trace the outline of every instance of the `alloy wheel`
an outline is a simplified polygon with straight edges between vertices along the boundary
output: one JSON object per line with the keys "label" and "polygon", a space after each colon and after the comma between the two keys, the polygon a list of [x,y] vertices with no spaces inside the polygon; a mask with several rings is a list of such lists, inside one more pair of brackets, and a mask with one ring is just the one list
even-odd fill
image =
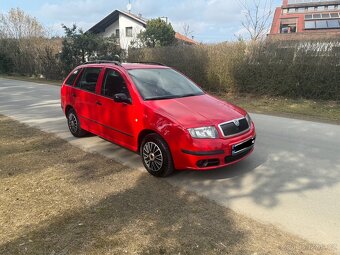
{"label": "alloy wheel", "polygon": [[70,130],[72,133],[76,133],[78,129],[78,124],[77,117],[72,113],[69,114],[68,122]]}
{"label": "alloy wheel", "polygon": [[157,144],[153,142],[146,142],[143,148],[143,160],[150,170],[157,172],[158,171],[162,168],[163,164],[163,155],[161,150]]}

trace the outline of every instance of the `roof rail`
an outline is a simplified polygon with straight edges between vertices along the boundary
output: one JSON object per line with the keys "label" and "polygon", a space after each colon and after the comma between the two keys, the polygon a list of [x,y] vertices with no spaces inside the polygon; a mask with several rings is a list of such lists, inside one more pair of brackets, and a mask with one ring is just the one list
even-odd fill
{"label": "roof rail", "polygon": [[155,65],[166,66],[164,64],[157,62],[151,62],[141,61],[137,61],[139,62],[134,62],[132,63],[143,64]]}
{"label": "roof rail", "polygon": [[117,66],[122,66],[120,62],[116,61],[100,60],[96,60],[92,61],[88,61],[82,64],[106,64],[104,63],[119,65]]}

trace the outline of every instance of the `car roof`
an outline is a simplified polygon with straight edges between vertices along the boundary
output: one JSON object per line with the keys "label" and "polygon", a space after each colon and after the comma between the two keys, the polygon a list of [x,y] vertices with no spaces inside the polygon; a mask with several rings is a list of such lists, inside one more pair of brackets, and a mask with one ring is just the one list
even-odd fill
{"label": "car roof", "polygon": [[97,66],[105,67],[109,67],[118,66],[122,67],[127,70],[140,69],[168,69],[170,68],[161,64],[151,63],[124,63],[118,64],[120,63],[113,63],[107,62],[105,63],[86,63],[82,65],[78,66],[81,67],[81,68],[94,66],[99,67]]}
{"label": "car roof", "polygon": [[125,69],[129,70],[134,69],[156,69],[154,68],[161,69],[168,69],[169,67],[162,65],[155,64],[135,63],[122,63],[122,65]]}

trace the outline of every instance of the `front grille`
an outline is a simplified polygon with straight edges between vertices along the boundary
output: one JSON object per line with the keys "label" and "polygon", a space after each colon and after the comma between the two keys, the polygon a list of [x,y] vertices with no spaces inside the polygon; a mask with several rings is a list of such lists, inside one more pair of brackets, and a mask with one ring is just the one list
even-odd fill
{"label": "front grille", "polygon": [[[246,118],[242,118],[242,119],[235,120],[220,124],[219,126],[222,132],[225,137],[229,136],[233,136],[246,131],[249,129],[249,125],[247,120]],[[238,126],[237,124],[238,122]]]}

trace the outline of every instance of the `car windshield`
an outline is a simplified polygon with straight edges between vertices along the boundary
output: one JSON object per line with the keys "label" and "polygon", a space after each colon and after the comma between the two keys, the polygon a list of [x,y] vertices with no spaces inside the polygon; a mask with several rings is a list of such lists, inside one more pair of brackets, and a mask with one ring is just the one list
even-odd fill
{"label": "car windshield", "polygon": [[203,95],[204,93],[201,89],[190,80],[183,75],[172,69],[134,69],[128,71],[134,82],[139,92],[144,100],[158,100],[176,98],[194,96]]}

